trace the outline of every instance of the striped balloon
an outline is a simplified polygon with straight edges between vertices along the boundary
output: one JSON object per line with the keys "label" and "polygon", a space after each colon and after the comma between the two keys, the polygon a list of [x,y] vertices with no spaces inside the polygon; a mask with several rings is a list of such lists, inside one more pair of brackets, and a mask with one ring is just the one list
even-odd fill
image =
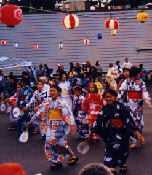
{"label": "striped balloon", "polygon": [[74,28],[79,26],[79,19],[76,15],[70,14],[68,15],[63,18],[63,24],[65,28],[73,29]]}
{"label": "striped balloon", "polygon": [[117,20],[111,19],[110,20],[106,20],[105,23],[105,28],[112,29],[118,29],[119,28],[119,24]]}

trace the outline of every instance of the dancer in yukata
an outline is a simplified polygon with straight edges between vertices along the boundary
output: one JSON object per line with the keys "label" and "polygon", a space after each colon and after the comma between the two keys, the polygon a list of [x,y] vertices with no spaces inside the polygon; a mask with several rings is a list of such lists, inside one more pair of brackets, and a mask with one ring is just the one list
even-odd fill
{"label": "dancer in yukata", "polygon": [[[30,110],[25,110],[26,106],[26,104],[28,104],[31,99],[33,95],[33,90],[30,88],[29,83],[29,79],[27,78],[23,78],[22,80],[22,84],[23,88],[22,89],[19,93],[18,95],[17,104],[21,112],[21,113],[18,118],[18,135],[23,134],[21,133],[27,130],[27,124],[30,120],[31,119]],[[37,128],[34,127],[36,126],[31,125],[29,129],[29,132],[36,132]]]}
{"label": "dancer in yukata", "polygon": [[[26,110],[33,105],[34,109],[34,113],[38,111],[38,110],[41,106],[44,99],[48,97],[47,96],[48,92],[44,89],[43,90],[44,85],[42,81],[40,79],[37,83],[37,88],[39,89],[34,92],[32,97],[29,103],[27,105],[26,103],[26,108],[25,108]],[[43,121],[40,125],[40,132],[42,137],[44,137],[46,133],[46,121]]]}
{"label": "dancer in yukata", "polygon": [[85,120],[86,116],[86,114],[84,110],[82,110],[81,106],[84,99],[84,96],[82,95],[82,91],[81,87],[77,86],[78,87],[74,88],[74,92],[75,96],[73,102],[73,114],[75,119],[76,125],[76,129],[79,134],[79,137],[82,138],[88,138],[89,134],[89,125],[88,120]]}
{"label": "dancer in yukata", "polygon": [[[98,116],[99,111],[102,109],[103,105],[103,101],[102,96],[98,94],[98,90],[96,85],[93,83],[91,83],[89,87],[89,93],[87,93],[85,98],[82,104],[82,108],[86,113],[88,117],[89,129],[90,129],[93,124],[96,120]],[[93,134],[92,138],[94,142],[97,142],[99,137],[99,135],[95,134]]]}
{"label": "dancer in yukata", "polygon": [[13,131],[17,130],[18,121],[18,117],[14,117],[13,112],[13,110],[16,106],[17,108],[17,102],[18,94],[21,90],[22,88],[21,84],[17,84],[17,92],[12,96],[5,101],[8,101],[9,107],[8,107],[10,114],[11,125],[8,129],[7,127],[7,131]]}
{"label": "dancer in yukata", "polygon": [[[132,114],[136,125],[141,134],[142,134],[143,126],[144,122],[143,121],[143,99],[147,105],[151,105],[150,101],[150,98],[146,89],[145,81],[144,83],[143,80],[140,79],[140,75],[141,69],[137,67],[133,66],[130,69],[130,79],[127,79],[122,83],[120,89],[119,87],[119,91],[118,98],[120,99],[122,98],[124,93],[127,91],[127,100],[126,104],[128,107],[131,113]],[[135,137],[131,137],[132,143],[133,144],[129,147],[131,148],[135,148],[136,146],[137,140]],[[145,142],[144,138],[143,140],[139,142],[143,145]]]}
{"label": "dancer in yukata", "polygon": [[44,149],[46,154],[47,159],[51,165],[51,169],[56,169],[62,167],[62,160],[67,157],[70,156],[70,158],[68,162],[68,165],[73,165],[78,161],[78,157],[75,157],[74,154],[69,146],[68,147],[67,140],[67,136],[71,131],[71,133],[75,133],[75,124],[73,115],[70,109],[66,104],[59,96],[61,92],[61,88],[56,85],[52,85],[50,88],[50,97],[52,98],[48,98],[44,100],[41,107],[33,117],[29,123],[28,122],[28,126],[32,123],[39,125],[42,121],[46,119],[47,121],[46,141]]}
{"label": "dancer in yukata", "polygon": [[93,125],[90,130],[89,137],[90,138],[91,138],[93,133],[99,134],[105,143],[106,147],[105,149],[105,153],[104,164],[109,167],[114,175],[118,174],[117,173],[115,168],[120,166],[120,173],[126,173],[127,171],[127,167],[125,164],[127,159],[129,155],[129,141],[130,135],[135,136],[139,136],[137,137],[141,140],[143,139],[138,129],[135,125],[135,123],[131,115],[130,114],[129,109],[121,103],[117,102],[116,99],[117,95],[116,91],[110,89],[105,92],[105,100],[107,104],[103,107],[101,111],[100,111],[97,119]]}
{"label": "dancer in yukata", "polygon": [[63,100],[65,100],[66,104],[67,103],[71,110],[72,110],[72,102],[73,104],[72,99],[71,89],[70,82],[66,81],[67,77],[67,75],[65,72],[61,74],[61,81],[58,85],[62,90],[61,94],[60,95]]}

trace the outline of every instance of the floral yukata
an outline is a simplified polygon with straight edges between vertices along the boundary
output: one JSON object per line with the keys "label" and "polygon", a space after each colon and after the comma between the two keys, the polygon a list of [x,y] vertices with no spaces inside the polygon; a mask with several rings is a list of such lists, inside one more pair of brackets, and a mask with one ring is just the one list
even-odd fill
{"label": "floral yukata", "polygon": [[[31,107],[33,104],[33,107],[36,107],[41,106],[44,99],[45,98],[47,98],[48,92],[46,90],[42,89],[41,91],[37,90],[34,92],[32,97],[30,101],[26,106]],[[44,121],[40,124],[40,128],[41,136],[44,136],[46,133],[46,121]]]}
{"label": "floral yukata", "polygon": [[81,106],[84,99],[84,96],[82,95],[78,96],[80,97],[76,96],[75,97],[73,101],[73,114],[75,119],[76,125],[76,129],[79,134],[81,138],[88,138],[89,134],[89,125],[87,120],[86,119],[86,113],[82,110]]}
{"label": "floral yukata", "polygon": [[[49,162],[50,163],[58,163],[56,162],[61,161],[65,158],[69,156],[73,153],[69,146],[67,144],[67,136],[70,132],[70,125],[75,125],[73,115],[70,109],[63,100],[59,97],[54,102],[52,98],[48,98],[44,100],[41,107],[31,120],[31,122],[36,124],[38,125],[43,121],[46,119],[47,123],[46,140],[44,148],[46,155],[47,159]],[[42,117],[40,120],[39,117]]]}
{"label": "floral yukata", "polygon": [[[146,88],[145,81],[144,83],[141,79],[134,82],[130,79],[126,79],[122,84],[120,88],[119,89],[118,97],[119,99],[123,98],[124,93],[128,94],[127,95],[126,101],[128,102],[124,103],[127,105],[132,115],[136,125],[138,128],[138,130],[142,132],[144,122],[143,121],[143,99],[147,98],[150,99],[147,91]],[[137,142],[137,140],[132,138],[134,142]]]}
{"label": "floral yukata", "polygon": [[[31,99],[33,95],[33,90],[28,86],[25,87],[24,86],[20,92],[19,91],[17,102],[19,108],[21,112],[21,113],[18,118],[18,134],[20,134],[24,131],[26,131],[27,127],[27,123],[30,121],[31,117],[29,109],[28,111],[22,111],[23,109],[24,106],[25,108],[26,104],[28,104]],[[32,125],[29,127],[29,131],[31,131],[36,128]]]}
{"label": "floral yukata", "polygon": [[[102,95],[98,95],[100,94],[94,92],[91,96],[90,93],[87,93],[85,98],[82,104],[82,109],[86,111],[87,117],[88,115],[89,129],[90,129],[93,124],[96,120],[98,116],[99,111],[102,109],[103,105],[103,100],[101,96]],[[93,134],[92,138],[95,139],[99,138],[99,135]]]}
{"label": "floral yukata", "polygon": [[113,106],[108,105],[110,104],[105,105],[99,113],[98,117],[94,124],[93,125],[90,130],[93,133],[99,134],[105,143],[106,145],[104,163],[107,166],[111,168],[116,168],[116,167],[124,165],[129,155],[129,139],[130,135],[134,135],[134,133],[137,129],[137,127],[136,127],[133,119],[129,112],[128,108],[121,103],[117,102],[115,102]]}

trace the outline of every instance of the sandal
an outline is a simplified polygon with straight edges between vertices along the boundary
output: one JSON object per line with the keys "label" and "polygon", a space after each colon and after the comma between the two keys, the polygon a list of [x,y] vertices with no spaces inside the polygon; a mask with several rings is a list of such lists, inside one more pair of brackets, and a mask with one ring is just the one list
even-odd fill
{"label": "sandal", "polygon": [[39,134],[39,132],[37,128],[35,130],[30,133],[34,134]]}
{"label": "sandal", "polygon": [[[62,167],[62,163],[54,163],[49,167],[52,169],[58,169]],[[52,167],[52,165],[53,165],[53,166]]]}
{"label": "sandal", "polygon": [[14,131],[16,129],[13,127],[9,127],[11,128],[7,128],[7,131]]}
{"label": "sandal", "polygon": [[121,167],[120,165],[120,169],[119,173],[127,173],[127,166],[126,165],[122,165]]}
{"label": "sandal", "polygon": [[70,158],[69,161],[73,161],[72,160],[74,161],[72,163],[68,162],[68,165],[71,166],[76,164],[76,163],[79,159],[79,157],[72,157],[74,158]]}

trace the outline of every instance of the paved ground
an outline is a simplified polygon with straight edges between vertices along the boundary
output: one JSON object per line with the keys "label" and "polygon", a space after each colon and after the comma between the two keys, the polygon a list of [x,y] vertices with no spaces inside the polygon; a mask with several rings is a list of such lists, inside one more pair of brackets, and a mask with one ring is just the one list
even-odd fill
{"label": "paved ground", "polygon": [[[34,175],[37,173],[42,173],[42,175],[77,175],[79,171],[83,168],[83,166],[89,164],[87,163],[103,162],[104,154],[104,148],[105,146],[102,140],[100,138],[100,142],[96,143],[92,143],[90,146],[90,150],[84,156],[78,153],[76,148],[80,141],[77,134],[68,136],[68,142],[70,146],[75,153],[80,158],[79,163],[72,167],[68,167],[67,163],[69,159],[65,159],[63,162],[64,168],[57,170],[50,170],[49,165],[46,159],[43,149],[44,144],[44,140],[41,139],[39,134],[35,135],[31,135],[26,143],[19,143],[17,134],[15,131],[11,132],[5,131],[9,125],[9,115],[0,113],[0,164],[8,162],[14,162],[22,164],[24,169],[28,175]],[[143,134],[146,141],[145,147],[138,144],[138,148],[134,149],[135,150],[130,150],[130,156],[127,161],[128,171],[127,175],[152,175],[152,120],[151,115],[152,117],[152,108],[144,105],[144,119],[145,123],[144,128],[144,132]],[[149,84],[147,89],[148,89],[152,98],[152,90]]]}

